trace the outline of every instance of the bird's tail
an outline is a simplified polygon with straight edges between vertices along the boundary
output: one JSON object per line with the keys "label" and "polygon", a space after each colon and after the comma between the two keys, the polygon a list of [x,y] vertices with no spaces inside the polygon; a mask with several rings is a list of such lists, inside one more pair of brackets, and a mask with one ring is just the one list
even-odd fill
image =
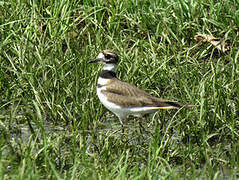
{"label": "bird's tail", "polygon": [[160,110],[161,109],[179,109],[183,107],[189,108],[192,107],[197,107],[197,105],[188,104],[184,104],[179,102],[173,101],[163,101],[163,102],[161,101],[158,106]]}

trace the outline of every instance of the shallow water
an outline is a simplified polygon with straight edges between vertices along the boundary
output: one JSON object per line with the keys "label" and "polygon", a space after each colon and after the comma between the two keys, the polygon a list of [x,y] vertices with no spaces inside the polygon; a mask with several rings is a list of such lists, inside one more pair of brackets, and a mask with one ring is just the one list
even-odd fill
{"label": "shallow water", "polygon": [[[163,126],[160,121],[148,118],[141,120],[143,119],[132,118],[127,126],[124,127],[124,133],[123,128],[116,117],[110,115],[105,121],[101,122],[97,122],[97,125],[96,129],[88,130],[84,130],[84,135],[86,146],[89,146],[86,149],[90,154],[95,153],[98,146],[102,146],[102,142],[104,143],[105,139],[109,138],[113,138],[113,141],[125,141],[124,138],[127,138],[128,147],[137,146],[139,155],[143,157],[147,154],[150,147],[155,140],[155,130],[160,130],[156,133],[159,133],[157,142],[159,147],[163,149],[167,146],[167,150],[171,153],[174,153],[174,149],[181,143],[181,136],[176,130],[172,131],[168,129],[173,129],[173,125],[171,121],[167,121],[166,125]],[[30,129],[29,124],[12,124],[11,128],[7,130],[7,137],[9,142],[11,142],[11,146],[6,146],[2,148],[2,157],[8,157],[12,152],[12,148],[17,148],[14,150],[19,151],[28,146],[34,145],[34,143],[38,143],[42,144],[42,133],[40,128],[32,123],[31,125],[34,130],[34,134]],[[67,125],[55,125],[49,122],[44,122],[44,133],[46,134],[46,138],[49,139],[50,143],[54,143],[54,139],[61,138],[61,136],[64,141],[64,145],[60,148],[61,154],[70,153],[72,145],[73,128],[72,124]],[[222,166],[218,171],[219,176],[215,179],[229,179],[232,169]],[[174,167],[178,167],[174,173],[183,173],[183,169],[180,169],[180,165],[178,166],[177,163],[169,162],[170,166]],[[82,129],[78,131],[79,139],[77,139],[80,145]],[[39,149],[34,147],[32,153],[38,153]],[[60,163],[60,159],[55,158],[56,164]],[[197,169],[199,172],[203,170],[203,164],[202,167]],[[155,129],[155,123],[158,123],[158,129]],[[0,127],[0,131],[3,131],[3,127]],[[9,164],[9,169],[11,169],[11,164]],[[139,121],[141,121],[141,126],[139,125]],[[170,144],[168,144],[168,140],[170,140]],[[156,116],[151,118],[157,118]],[[239,174],[237,172],[237,177]],[[207,177],[205,174],[205,178]]]}

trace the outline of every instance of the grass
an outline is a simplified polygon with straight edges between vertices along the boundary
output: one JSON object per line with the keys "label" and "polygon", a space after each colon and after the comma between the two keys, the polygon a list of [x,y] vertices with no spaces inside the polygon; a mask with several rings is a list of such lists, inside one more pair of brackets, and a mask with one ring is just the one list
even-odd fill
{"label": "grass", "polygon": [[[86,1],[64,0],[60,1],[0,1],[0,132],[0,179],[168,179],[237,179],[239,175],[239,126],[238,122],[239,106],[238,48],[239,44],[238,32],[239,26],[239,4],[237,0],[227,1],[200,0],[160,1],[109,1]],[[199,105],[197,108],[174,111],[160,111],[141,122],[145,129],[140,129],[137,118],[130,120],[127,143],[125,139],[125,134],[121,133],[120,122],[101,105],[96,95],[96,81],[100,71],[99,66],[88,65],[87,61],[95,57],[104,49],[112,49],[118,52],[121,60],[117,73],[120,79],[134,84],[150,93],[163,98]],[[227,53],[220,52],[206,43],[200,46],[193,39],[197,33],[209,34],[222,39],[230,45],[230,49]]]}

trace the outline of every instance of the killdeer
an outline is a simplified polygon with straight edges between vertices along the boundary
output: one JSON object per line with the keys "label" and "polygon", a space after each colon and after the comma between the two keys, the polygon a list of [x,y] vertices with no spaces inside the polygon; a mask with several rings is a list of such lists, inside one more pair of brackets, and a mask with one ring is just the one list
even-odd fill
{"label": "killdeer", "polygon": [[161,99],[153,96],[131,84],[124,82],[120,80],[116,77],[116,68],[119,61],[119,57],[114,51],[110,50],[105,50],[100,52],[96,59],[90,61],[87,63],[100,63],[104,64],[103,69],[98,79],[97,86],[97,93],[98,97],[103,105],[117,116],[122,124],[128,123],[126,119],[128,115],[133,115],[138,117],[158,111],[160,109],[178,109],[184,107],[190,107],[195,105],[185,105],[181,103],[173,101]]}

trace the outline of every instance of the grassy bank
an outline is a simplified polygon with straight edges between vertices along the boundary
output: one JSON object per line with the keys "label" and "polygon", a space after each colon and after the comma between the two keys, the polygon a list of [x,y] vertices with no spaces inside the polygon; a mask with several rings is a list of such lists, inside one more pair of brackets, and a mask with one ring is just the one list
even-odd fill
{"label": "grassy bank", "polygon": [[[228,1],[198,0],[190,1],[184,0],[176,1],[103,1],[70,1],[0,1],[0,139],[0,175],[2,179],[104,179],[176,179],[180,178],[191,179],[217,179],[224,178],[237,179],[239,175],[239,127],[238,121],[239,98],[238,56],[239,52],[239,4],[237,0]],[[153,95],[167,99],[199,105],[195,108],[176,111],[161,111],[145,119],[132,119],[129,124],[127,134],[122,133],[118,119],[101,105],[96,95],[96,81],[100,71],[100,66],[88,65],[87,61],[96,57],[98,53],[105,49],[112,49],[119,53],[120,61],[117,74],[120,79],[136,85]],[[199,43],[193,39],[198,33],[211,35],[220,39],[222,44],[227,43],[230,49],[224,53],[210,43]],[[142,121],[143,129],[139,125],[138,121]]]}

